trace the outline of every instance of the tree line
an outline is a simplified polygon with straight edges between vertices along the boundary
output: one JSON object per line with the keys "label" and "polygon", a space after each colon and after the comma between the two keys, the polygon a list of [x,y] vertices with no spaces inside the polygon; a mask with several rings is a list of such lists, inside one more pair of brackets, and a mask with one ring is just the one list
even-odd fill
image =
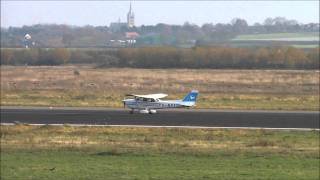
{"label": "tree line", "polygon": [[77,64],[94,64],[98,67],[121,67],[144,68],[203,68],[222,69],[226,68],[245,69],[319,69],[319,47],[306,51],[297,48],[289,47],[267,48],[251,48],[211,47],[197,47],[189,49],[185,49],[170,47],[147,47],[145,48],[125,48],[116,50],[106,49],[68,49],[64,48],[46,49],[1,49],[1,65],[54,65]]}
{"label": "tree line", "polygon": [[142,47],[146,46],[163,45],[177,46],[193,42],[197,45],[207,45],[225,42],[241,34],[285,33],[310,32],[319,32],[319,23],[314,23],[302,24],[294,20],[287,19],[283,17],[277,17],[273,18],[268,18],[262,23],[256,23],[250,26],[245,19],[235,18],[230,23],[206,23],[200,26],[187,22],[182,25],[172,25],[161,23],[154,25],[145,25],[130,28],[125,26],[114,32],[109,26],[81,26],[83,27],[65,25],[51,24],[38,24],[30,26],[14,27],[5,28],[1,27],[1,47],[24,47],[24,37],[27,33],[31,35],[36,47],[44,48],[49,47],[107,47],[110,40],[125,39],[125,32],[136,32],[141,35],[137,40],[136,46]]}

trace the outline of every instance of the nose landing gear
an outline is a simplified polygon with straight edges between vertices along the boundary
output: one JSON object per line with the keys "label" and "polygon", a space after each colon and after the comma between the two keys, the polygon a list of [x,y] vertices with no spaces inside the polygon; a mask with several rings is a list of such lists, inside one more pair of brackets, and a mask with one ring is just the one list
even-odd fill
{"label": "nose landing gear", "polygon": [[[145,109],[141,110],[140,109],[139,113],[144,114],[153,114],[157,113],[156,110],[150,109],[151,110]],[[133,110],[131,110],[130,113],[132,112],[133,114]]]}

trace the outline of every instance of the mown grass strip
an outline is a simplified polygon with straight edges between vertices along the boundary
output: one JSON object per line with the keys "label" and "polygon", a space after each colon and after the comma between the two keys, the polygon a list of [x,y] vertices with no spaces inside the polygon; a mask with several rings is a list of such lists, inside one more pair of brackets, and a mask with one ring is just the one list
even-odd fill
{"label": "mown grass strip", "polygon": [[[197,108],[231,109],[266,110],[319,110],[319,95],[287,95],[265,94],[211,94],[201,93],[197,102]],[[84,107],[88,106],[95,107],[113,107],[122,108],[123,106],[122,101],[124,97],[123,94],[107,94],[99,92],[84,92],[41,90],[40,90],[35,91],[5,91],[1,93],[1,106],[41,106]],[[170,99],[180,99],[186,94],[176,93],[174,94],[170,94]]]}
{"label": "mown grass strip", "polygon": [[1,179],[317,179],[319,175],[319,131],[285,131],[263,130],[226,130],[163,128],[90,127],[52,126],[38,126],[17,125],[13,126],[1,126]]}

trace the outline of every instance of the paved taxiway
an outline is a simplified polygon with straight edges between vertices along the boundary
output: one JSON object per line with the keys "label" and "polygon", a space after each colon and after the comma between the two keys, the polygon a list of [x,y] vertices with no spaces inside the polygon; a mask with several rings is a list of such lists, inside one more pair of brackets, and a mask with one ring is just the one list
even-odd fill
{"label": "paved taxiway", "polygon": [[1,123],[17,123],[15,122],[38,124],[80,124],[103,125],[136,125],[159,126],[191,126],[214,127],[247,127],[270,128],[308,128],[319,129],[319,112],[308,112],[300,111],[296,112],[286,111],[250,111],[216,110],[199,110],[195,109],[167,110],[159,110],[157,114],[129,114],[129,111],[124,109],[87,108],[40,108],[36,107],[30,108],[23,108],[1,107]]}

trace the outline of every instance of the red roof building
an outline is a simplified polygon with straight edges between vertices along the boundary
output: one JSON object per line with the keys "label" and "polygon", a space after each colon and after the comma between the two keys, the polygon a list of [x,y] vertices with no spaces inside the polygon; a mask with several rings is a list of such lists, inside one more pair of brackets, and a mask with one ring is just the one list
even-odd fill
{"label": "red roof building", "polygon": [[139,35],[137,32],[136,32],[126,32],[126,34],[125,34],[127,39],[135,39],[140,36]]}

